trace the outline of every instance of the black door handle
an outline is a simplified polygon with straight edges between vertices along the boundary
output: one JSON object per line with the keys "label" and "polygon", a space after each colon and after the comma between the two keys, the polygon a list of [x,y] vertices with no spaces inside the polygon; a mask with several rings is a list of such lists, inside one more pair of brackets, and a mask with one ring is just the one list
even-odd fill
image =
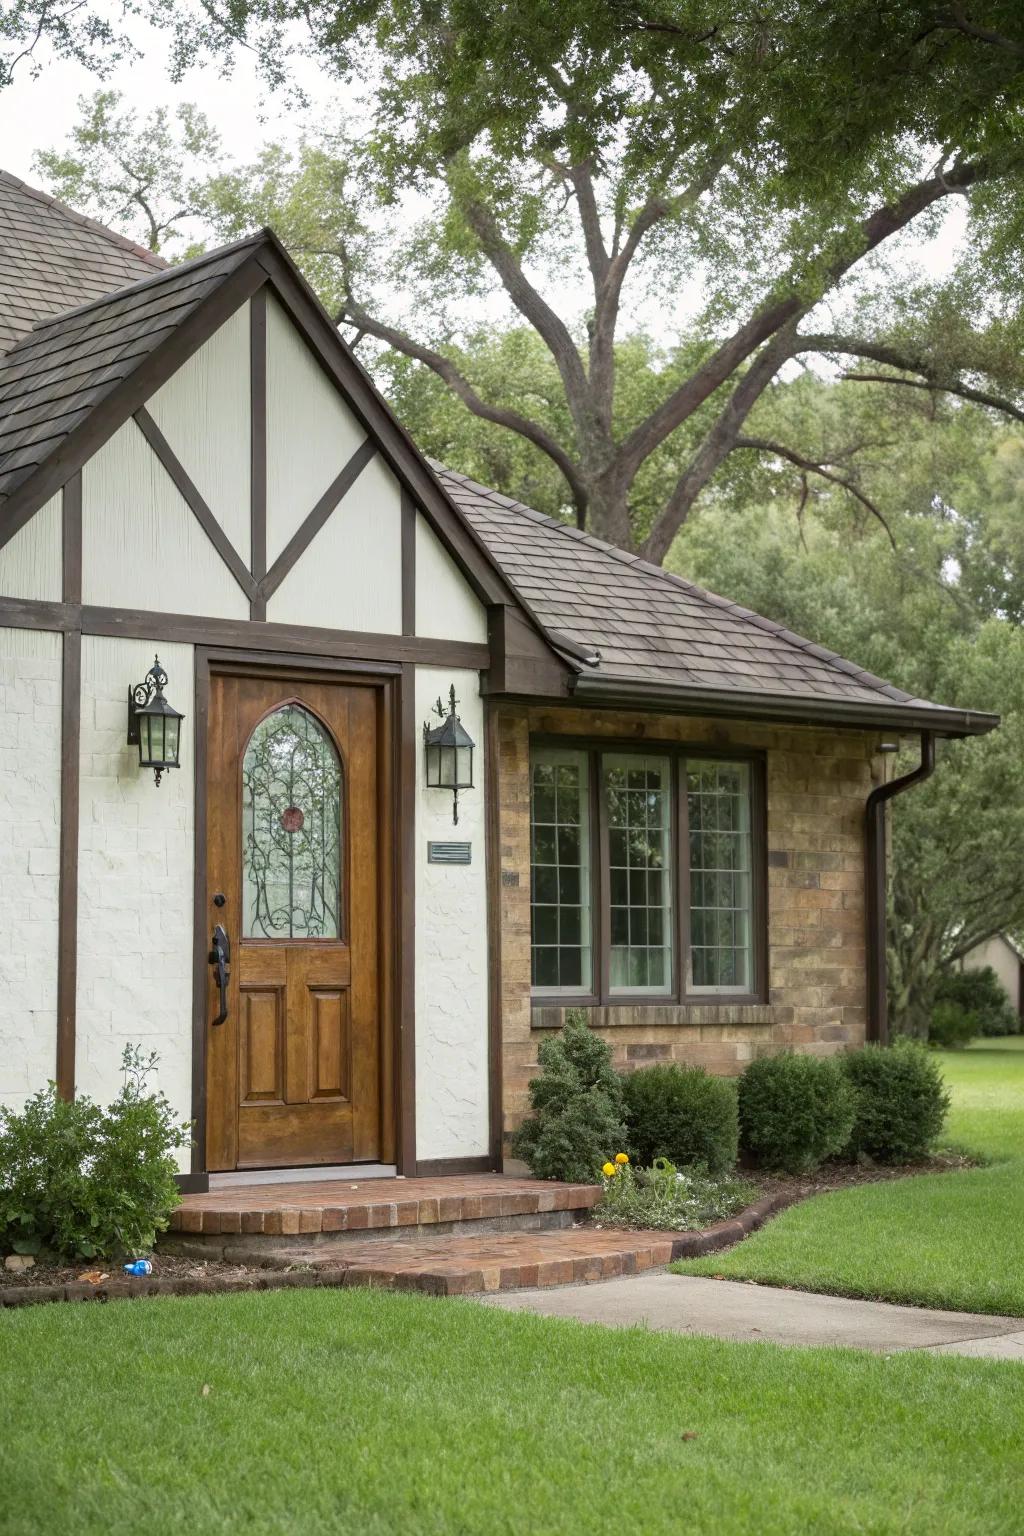
{"label": "black door handle", "polygon": [[209,955],[209,962],[215,969],[216,984],[220,994],[220,1012],[211,1022],[215,1026],[223,1024],[228,1016],[227,990],[230,977],[230,967],[231,950],[230,941],[224,927],[218,924],[214,928],[212,936],[212,945]]}

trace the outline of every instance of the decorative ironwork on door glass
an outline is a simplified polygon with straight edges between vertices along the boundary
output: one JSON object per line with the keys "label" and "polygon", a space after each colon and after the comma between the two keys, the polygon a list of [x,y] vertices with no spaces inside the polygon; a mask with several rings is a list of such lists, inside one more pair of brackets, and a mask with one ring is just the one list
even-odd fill
{"label": "decorative ironwork on door glass", "polygon": [[268,716],[254,729],[245,753],[242,774],[243,935],[259,939],[336,939],[341,935],[342,911],[341,855],[343,818],[342,772],[337,752],[327,732],[307,709],[289,703]]}

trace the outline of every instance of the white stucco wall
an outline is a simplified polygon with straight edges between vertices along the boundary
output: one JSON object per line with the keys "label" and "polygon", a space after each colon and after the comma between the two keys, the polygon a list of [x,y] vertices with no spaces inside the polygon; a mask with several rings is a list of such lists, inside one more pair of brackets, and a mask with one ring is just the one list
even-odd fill
{"label": "white stucco wall", "polygon": [[19,1110],[25,1099],[55,1077],[60,816],[61,637],[51,632],[0,629],[0,1105]]}
{"label": "white stucco wall", "polygon": [[[477,787],[459,796],[459,826],[452,825],[452,794],[425,786],[422,751],[417,754],[418,782],[416,810],[416,1091],[417,1155],[419,1160],[479,1156],[488,1152],[488,1012],[483,709],[477,673],[418,667],[416,673],[417,722],[430,718],[432,705],[454,682],[461,720],[475,742],[474,776]],[[468,866],[431,865],[427,861],[427,840],[471,842],[473,862]]]}
{"label": "white stucco wall", "polygon": [[62,548],[61,535],[62,497],[59,493],[48,501],[0,551],[0,596],[47,601],[60,601],[62,594]]}
{"label": "white stucco wall", "polygon": [[[249,602],[134,421],[129,419],[83,468],[83,599],[87,604],[229,618],[249,618]],[[207,432],[217,433],[215,417],[207,425]]]}
{"label": "white stucco wall", "polygon": [[268,621],[322,626],[337,629],[395,634],[401,632],[401,502],[398,481],[378,455],[366,465],[335,511],[267,603]]}
{"label": "white stucco wall", "polygon": [[482,643],[487,641],[486,611],[451,557],[422,515],[418,515],[416,521],[416,632],[418,636]]}
{"label": "white stucco wall", "polygon": [[[189,646],[87,636],[83,638],[82,677],[76,1084],[78,1089],[106,1103],[119,1089],[121,1052],[127,1042],[159,1052],[158,1084],[181,1115],[190,1115],[193,939],[194,715],[193,652]],[[145,675],[157,651],[169,678],[167,697],[185,714],[180,769],[166,774],[158,788],[152,772],[139,770],[137,748],[126,744],[127,686]]]}
{"label": "white stucco wall", "polygon": [[250,485],[251,468],[249,304],[244,305],[198,350],[147,403],[147,407],[174,452],[246,565],[249,565],[251,528]]}

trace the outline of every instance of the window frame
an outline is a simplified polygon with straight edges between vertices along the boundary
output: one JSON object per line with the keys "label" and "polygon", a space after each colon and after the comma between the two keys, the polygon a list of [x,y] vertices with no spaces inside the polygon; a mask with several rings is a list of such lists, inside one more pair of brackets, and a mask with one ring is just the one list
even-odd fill
{"label": "window frame", "polygon": [[[589,809],[592,990],[588,992],[531,988],[532,1007],[660,1007],[671,1006],[714,1007],[764,1004],[768,997],[768,928],[766,752],[762,749],[649,739],[583,736],[537,733],[530,736],[530,762],[534,749],[557,748],[587,753],[590,785]],[[601,758],[605,754],[669,758],[670,762],[670,837],[672,912],[672,988],[662,993],[614,991],[610,988],[611,924],[608,818]],[[688,801],[684,783],[687,760],[742,762],[750,767],[752,972],[754,989],[747,991],[691,990],[691,936]]]}

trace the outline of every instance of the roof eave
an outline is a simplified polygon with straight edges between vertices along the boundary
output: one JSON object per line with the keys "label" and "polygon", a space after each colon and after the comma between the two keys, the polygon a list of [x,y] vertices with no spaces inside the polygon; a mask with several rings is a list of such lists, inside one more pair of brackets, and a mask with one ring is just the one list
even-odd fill
{"label": "roof eave", "polygon": [[986,734],[1000,725],[999,715],[880,698],[877,702],[685,687],[642,679],[626,679],[581,673],[569,681],[573,698],[591,704],[689,714],[697,714],[853,729],[888,729],[917,732],[927,729],[945,737],[960,737]]}

